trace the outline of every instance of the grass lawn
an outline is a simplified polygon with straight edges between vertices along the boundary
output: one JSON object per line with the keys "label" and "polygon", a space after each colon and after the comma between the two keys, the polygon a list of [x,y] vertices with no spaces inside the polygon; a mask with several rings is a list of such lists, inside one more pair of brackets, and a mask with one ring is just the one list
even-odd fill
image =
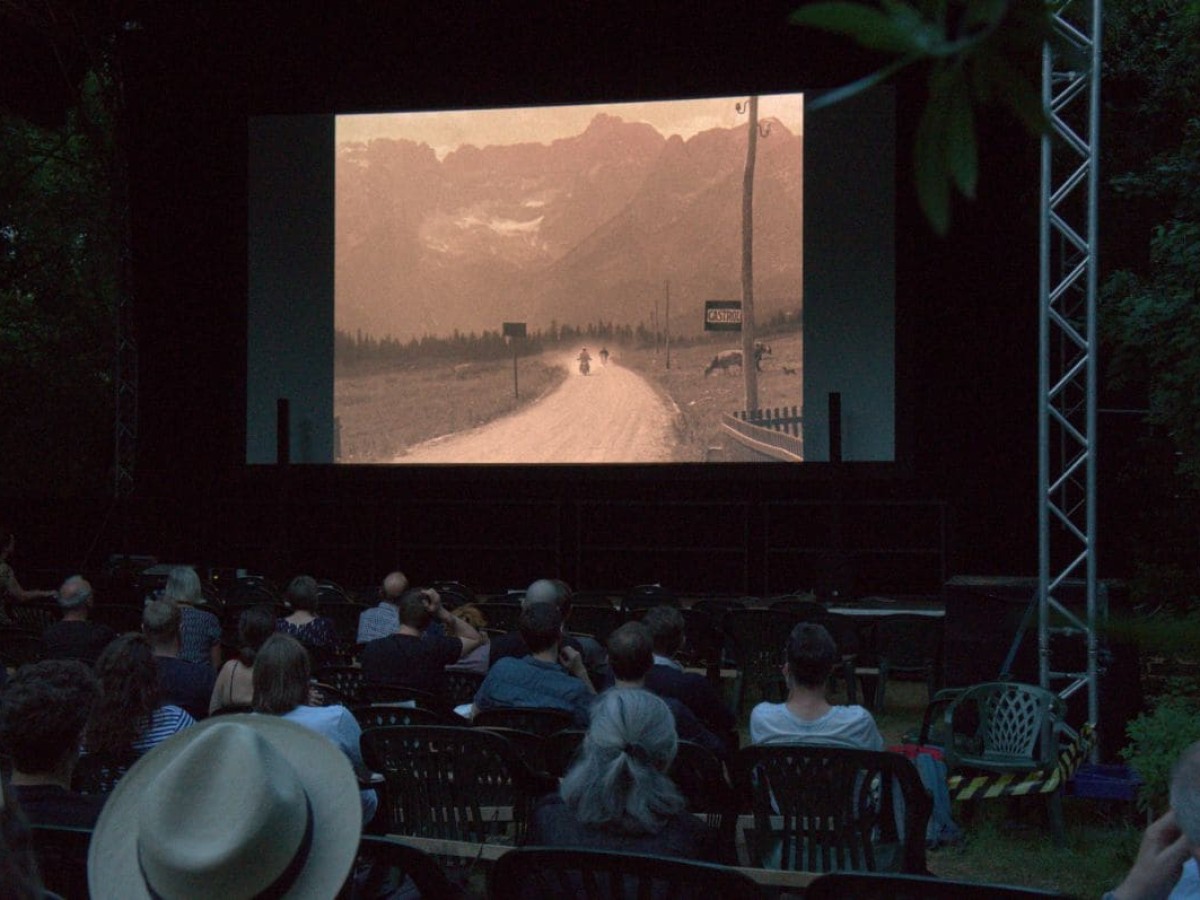
{"label": "grass lawn", "polygon": [[[1037,798],[1023,799],[1015,809],[1005,800],[955,805],[954,818],[967,831],[964,845],[928,851],[927,866],[940,877],[1058,890],[1082,898],[1097,898],[1118,883],[1134,860],[1145,821],[1127,804],[1068,798],[1063,801],[1068,845],[1056,848],[1051,837],[1043,803]],[[885,710],[875,717],[887,744],[900,743],[905,733],[918,733],[927,695],[923,683],[889,680]]]}

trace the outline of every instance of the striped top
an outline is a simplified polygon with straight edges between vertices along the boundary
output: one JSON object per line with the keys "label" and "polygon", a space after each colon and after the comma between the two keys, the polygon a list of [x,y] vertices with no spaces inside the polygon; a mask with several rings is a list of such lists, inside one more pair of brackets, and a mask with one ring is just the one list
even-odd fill
{"label": "striped top", "polygon": [[135,752],[140,755],[144,754],[161,742],[195,723],[193,717],[180,707],[168,704],[159,707],[152,713],[147,727],[143,729],[140,736],[132,745]]}

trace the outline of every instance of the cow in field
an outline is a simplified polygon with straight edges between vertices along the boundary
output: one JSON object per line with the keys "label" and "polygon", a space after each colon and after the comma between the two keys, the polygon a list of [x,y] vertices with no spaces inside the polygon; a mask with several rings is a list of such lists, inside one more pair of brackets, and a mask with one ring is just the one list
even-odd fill
{"label": "cow in field", "polygon": [[742,367],[742,352],[739,350],[725,350],[716,354],[704,371],[706,377],[713,371],[717,369],[726,370],[733,366]]}
{"label": "cow in field", "polygon": [[[740,369],[743,363],[742,350],[727,350],[719,352],[705,369],[705,377],[716,369],[726,370],[735,365]],[[754,345],[754,358],[757,371],[762,371],[761,362],[763,356],[772,354],[770,345],[757,340]]]}

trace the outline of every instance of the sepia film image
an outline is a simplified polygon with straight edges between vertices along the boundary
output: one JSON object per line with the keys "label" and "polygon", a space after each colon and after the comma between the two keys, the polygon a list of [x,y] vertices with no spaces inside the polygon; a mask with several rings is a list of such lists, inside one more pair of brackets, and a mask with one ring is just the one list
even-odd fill
{"label": "sepia film image", "polygon": [[340,463],[547,464],[796,461],[803,460],[803,214],[803,98],[802,94],[596,105],[339,116],[336,123],[335,383],[335,457]]}

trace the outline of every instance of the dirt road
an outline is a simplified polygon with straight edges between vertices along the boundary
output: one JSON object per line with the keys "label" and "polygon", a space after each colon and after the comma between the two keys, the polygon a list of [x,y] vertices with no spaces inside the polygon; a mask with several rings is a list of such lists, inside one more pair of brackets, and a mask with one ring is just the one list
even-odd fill
{"label": "dirt road", "polygon": [[567,369],[569,376],[557,389],[522,411],[472,430],[431,440],[412,448],[395,460],[404,463],[635,463],[672,461],[674,411],[641,377],[610,359],[606,367],[594,356],[589,376],[580,375],[574,355],[565,355],[556,361]]}

